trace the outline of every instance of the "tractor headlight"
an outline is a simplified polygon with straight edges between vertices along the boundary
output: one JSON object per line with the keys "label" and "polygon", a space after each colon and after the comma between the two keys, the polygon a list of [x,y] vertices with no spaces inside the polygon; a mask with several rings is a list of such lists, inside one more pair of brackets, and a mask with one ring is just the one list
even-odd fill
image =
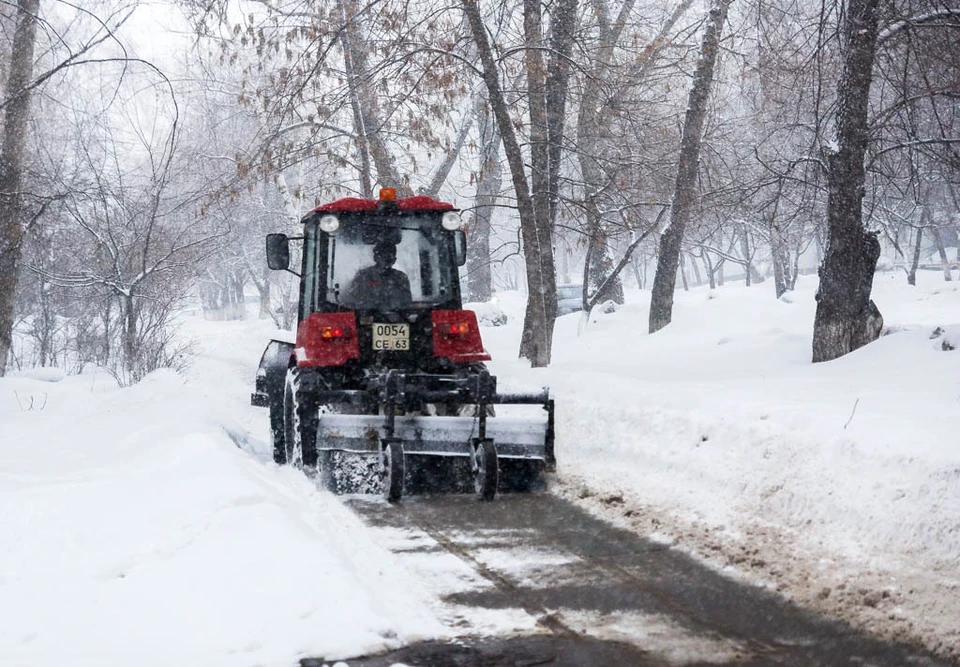
{"label": "tractor headlight", "polygon": [[340,225],[339,220],[336,216],[332,215],[325,215],[319,219],[319,226],[322,231],[331,234],[337,231]]}
{"label": "tractor headlight", "polygon": [[459,229],[462,225],[461,217],[458,212],[449,211],[444,213],[441,220],[441,226],[445,229],[451,231]]}

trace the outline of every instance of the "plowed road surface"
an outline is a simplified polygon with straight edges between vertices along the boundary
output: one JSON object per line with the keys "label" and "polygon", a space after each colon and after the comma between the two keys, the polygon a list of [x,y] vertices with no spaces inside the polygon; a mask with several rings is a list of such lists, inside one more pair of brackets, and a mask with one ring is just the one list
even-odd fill
{"label": "plowed road surface", "polygon": [[[485,504],[468,495],[407,498],[395,505],[359,496],[345,500],[374,531],[449,609],[449,621],[469,636],[455,643],[430,642],[380,656],[360,657],[346,661],[352,667],[384,667],[398,663],[412,666],[535,666],[786,665],[807,667],[841,665],[905,667],[950,665],[909,646],[887,643],[800,608],[772,592],[728,578],[678,550],[600,521],[566,500],[546,493],[507,495]],[[506,617],[514,619],[514,630],[484,636],[484,619]]]}

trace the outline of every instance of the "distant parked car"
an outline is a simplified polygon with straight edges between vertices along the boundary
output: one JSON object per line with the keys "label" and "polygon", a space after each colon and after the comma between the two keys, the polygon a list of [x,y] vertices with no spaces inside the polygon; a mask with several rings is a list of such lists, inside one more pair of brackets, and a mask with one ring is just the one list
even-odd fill
{"label": "distant parked car", "polygon": [[566,285],[557,285],[557,317],[582,310],[582,292],[583,286],[579,284],[570,284]]}

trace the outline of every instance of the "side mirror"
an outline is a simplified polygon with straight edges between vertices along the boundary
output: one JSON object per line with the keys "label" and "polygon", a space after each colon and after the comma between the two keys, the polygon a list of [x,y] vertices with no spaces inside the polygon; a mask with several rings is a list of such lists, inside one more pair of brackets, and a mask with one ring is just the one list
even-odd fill
{"label": "side mirror", "polygon": [[454,232],[454,242],[457,266],[465,266],[467,258],[466,249],[466,233],[461,229],[459,229]]}
{"label": "side mirror", "polygon": [[271,233],[266,236],[266,251],[268,267],[272,270],[288,270],[290,262],[289,239],[285,234],[279,233]]}

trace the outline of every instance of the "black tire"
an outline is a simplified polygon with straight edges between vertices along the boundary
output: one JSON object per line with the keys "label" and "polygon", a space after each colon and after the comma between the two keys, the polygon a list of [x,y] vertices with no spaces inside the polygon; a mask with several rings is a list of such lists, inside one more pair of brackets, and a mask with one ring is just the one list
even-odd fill
{"label": "black tire", "polygon": [[301,389],[300,370],[294,367],[288,370],[285,384],[283,409],[284,423],[284,438],[285,464],[310,470],[316,469],[317,460],[316,439],[317,415],[317,407]]}
{"label": "black tire", "polygon": [[269,412],[271,436],[273,448],[273,460],[279,465],[283,465],[287,463],[287,458],[285,432],[284,405],[283,394],[280,393],[270,398]]}
{"label": "black tire", "polygon": [[404,474],[404,457],[402,445],[399,441],[390,441],[383,446],[382,457],[383,495],[390,502],[396,502],[400,500],[403,494]]}
{"label": "black tire", "polygon": [[479,442],[476,449],[476,469],[474,473],[474,482],[475,490],[481,500],[490,501],[496,497],[499,481],[498,457],[495,444],[491,441]]}

